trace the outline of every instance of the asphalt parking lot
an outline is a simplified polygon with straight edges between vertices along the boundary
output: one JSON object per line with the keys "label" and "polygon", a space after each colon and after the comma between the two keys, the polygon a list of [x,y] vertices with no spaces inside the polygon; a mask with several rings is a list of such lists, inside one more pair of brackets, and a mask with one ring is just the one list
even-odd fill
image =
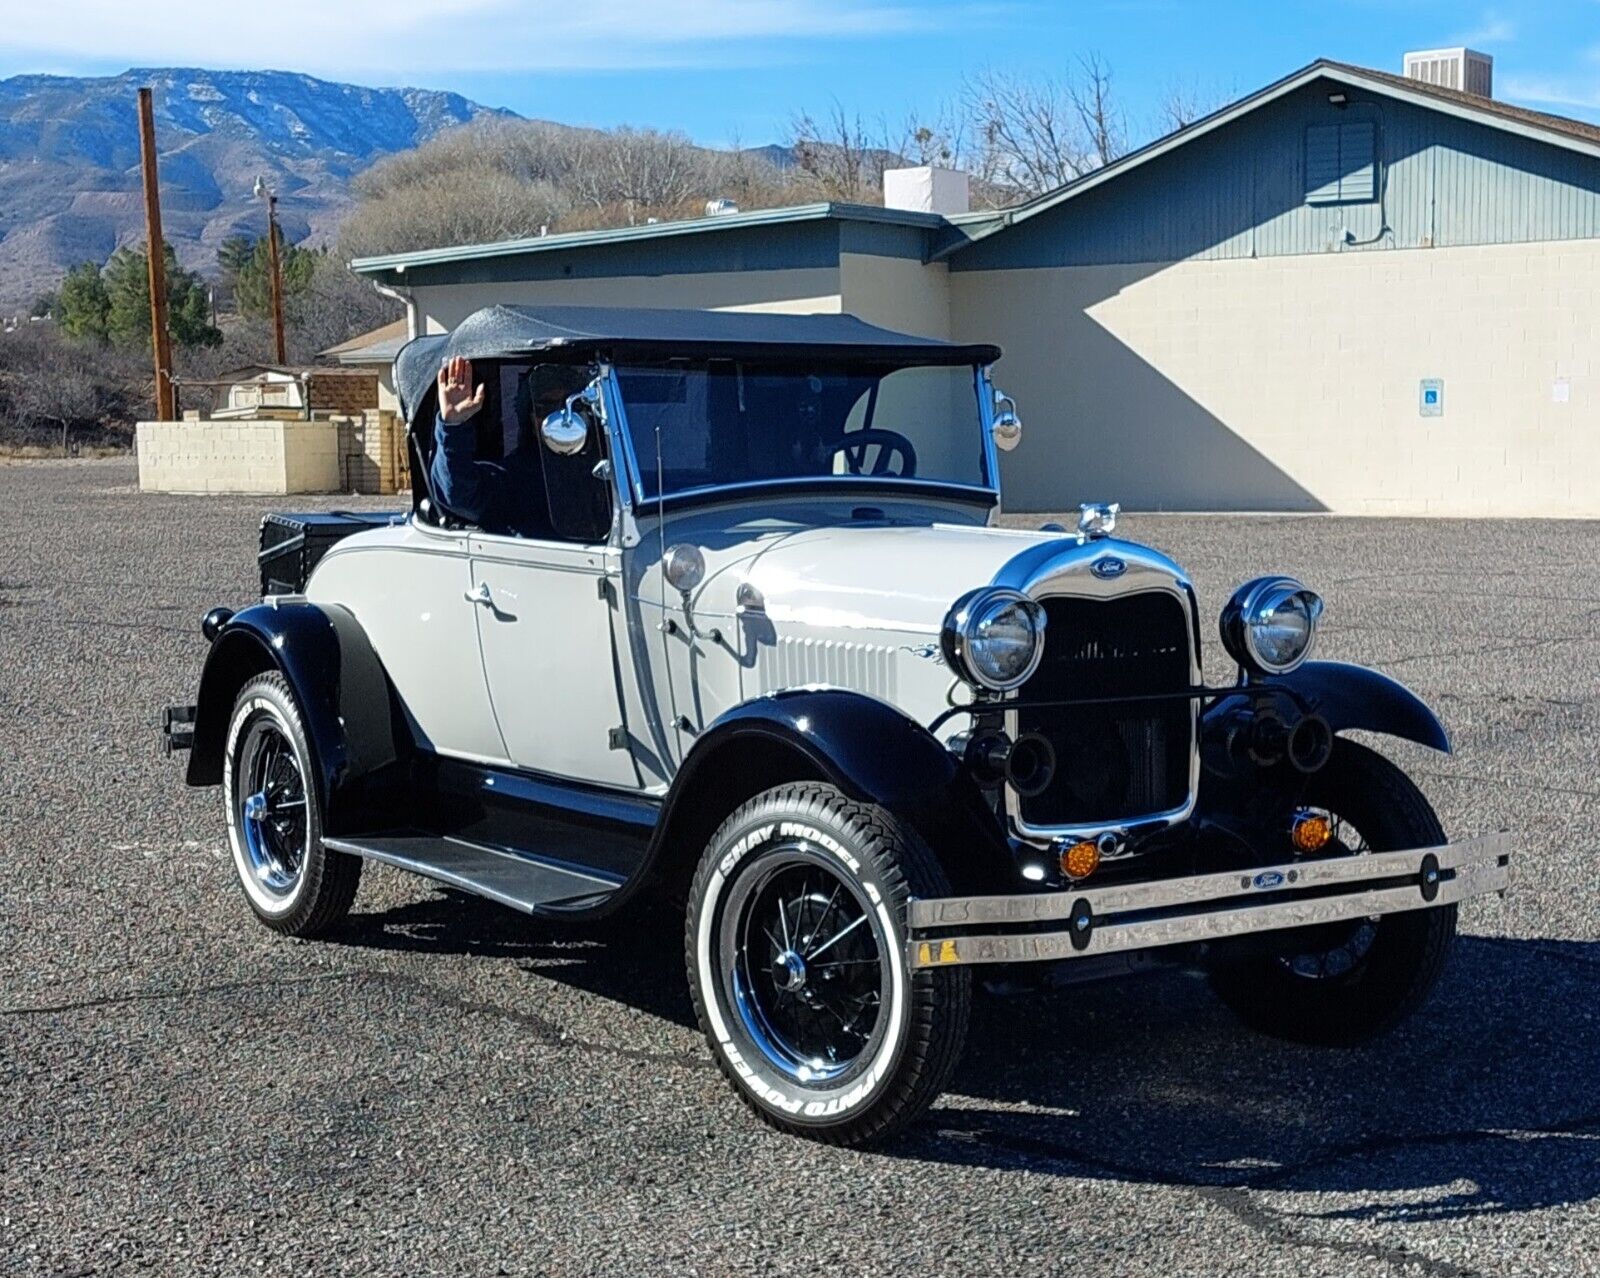
{"label": "asphalt parking lot", "polygon": [[[566,933],[381,867],[368,867],[350,924],[330,942],[290,943],[255,925],[238,895],[223,839],[218,791],[188,791],[157,745],[158,707],[192,698],[204,650],[195,621],[207,606],[249,596],[262,499],[139,496],[128,462],[0,466],[0,1272],[34,1274],[1015,1273],[1600,1274],[1600,835],[1600,524],[1124,516],[1123,530],[1186,563],[1210,612],[1245,575],[1296,571],[1328,597],[1324,655],[1373,663],[1402,678],[1440,708],[1458,743],[1451,759],[1395,746],[1457,835],[1511,827],[1522,835],[1513,895],[1464,907],[1462,939],[1438,996],[1411,1025],[1372,1046],[1338,1053],[1287,1046],[1245,1034],[1199,982],[1175,976],[981,1004],[955,1088],[916,1132],[878,1153],[826,1149],[772,1134],[744,1112],[709,1061],[684,989],[677,920]],[[291,499],[301,507],[385,503]]]}

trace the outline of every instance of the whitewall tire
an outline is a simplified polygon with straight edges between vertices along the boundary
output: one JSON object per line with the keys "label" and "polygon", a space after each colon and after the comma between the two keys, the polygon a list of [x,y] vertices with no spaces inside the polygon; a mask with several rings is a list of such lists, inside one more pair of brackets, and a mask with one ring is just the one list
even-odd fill
{"label": "whitewall tire", "polygon": [[946,878],[929,848],[885,811],[849,801],[834,787],[810,783],[778,787],[752,799],[726,821],[705,850],[691,890],[685,954],[697,1013],[717,1063],[746,1104],[779,1129],[832,1143],[858,1145],[886,1138],[917,1118],[944,1088],[962,1049],[970,1005],[970,974],[963,969],[910,971],[906,953],[905,916],[908,899],[948,894]]}

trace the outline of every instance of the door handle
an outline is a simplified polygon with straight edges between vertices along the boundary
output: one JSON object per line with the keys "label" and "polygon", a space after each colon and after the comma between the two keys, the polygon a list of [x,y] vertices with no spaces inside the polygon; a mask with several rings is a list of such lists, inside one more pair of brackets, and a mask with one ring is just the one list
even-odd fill
{"label": "door handle", "polygon": [[464,592],[464,599],[470,603],[492,607],[494,602],[492,591],[487,582],[478,584],[475,590]]}

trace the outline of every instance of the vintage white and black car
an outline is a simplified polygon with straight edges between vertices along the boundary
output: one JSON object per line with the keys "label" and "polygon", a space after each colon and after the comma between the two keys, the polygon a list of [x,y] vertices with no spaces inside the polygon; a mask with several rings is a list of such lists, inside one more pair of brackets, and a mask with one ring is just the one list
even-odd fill
{"label": "vintage white and black car", "polygon": [[[396,516],[272,515],[263,525],[263,599],[203,618],[209,648],[195,704],[166,710],[168,747],[189,748],[187,783],[217,787],[245,902],[267,927],[301,938],[329,933],[352,906],[363,861],[383,861],[559,924],[631,910],[683,910],[688,984],[712,1054],[739,1096],[777,1128],[841,1144],[878,1140],[914,1119],[944,1088],[963,1046],[974,975],[995,986],[1113,976],[1168,963],[1205,971],[1221,998],[1256,1030],[1329,1045],[1373,1035],[1415,1010],[1441,975],[1462,899],[1507,887],[1510,843],[1503,833],[1451,843],[1419,788],[1351,729],[1449,750],[1445,727],[1411,691],[1370,668],[1310,660],[1324,603],[1289,575],[1249,580],[1217,612],[1226,679],[1205,682],[1201,647],[1215,627],[1177,563],[1114,533],[1116,506],[1086,505],[1075,528],[1001,528],[998,454],[1021,436],[1016,408],[990,381],[1000,350],[896,334],[848,317],[553,307],[493,307],[403,348],[395,379],[411,429],[413,508]],[[470,418],[440,421],[445,381],[464,372],[475,400]]]}

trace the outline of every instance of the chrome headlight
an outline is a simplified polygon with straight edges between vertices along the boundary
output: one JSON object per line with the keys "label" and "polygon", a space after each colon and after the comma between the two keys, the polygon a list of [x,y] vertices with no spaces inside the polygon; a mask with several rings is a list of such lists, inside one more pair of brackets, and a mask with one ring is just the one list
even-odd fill
{"label": "chrome headlight", "polygon": [[1040,605],[1019,591],[993,586],[971,592],[957,601],[945,619],[941,639],[945,659],[962,678],[988,690],[1003,692],[1019,687],[1035,672],[1043,654],[1045,615]]}
{"label": "chrome headlight", "polygon": [[1262,577],[1246,583],[1238,589],[1220,617],[1220,631],[1224,646],[1237,663],[1254,673],[1272,675],[1289,673],[1305,661],[1314,646],[1318,622],[1324,607],[1322,599],[1295,579],[1283,577]]}

